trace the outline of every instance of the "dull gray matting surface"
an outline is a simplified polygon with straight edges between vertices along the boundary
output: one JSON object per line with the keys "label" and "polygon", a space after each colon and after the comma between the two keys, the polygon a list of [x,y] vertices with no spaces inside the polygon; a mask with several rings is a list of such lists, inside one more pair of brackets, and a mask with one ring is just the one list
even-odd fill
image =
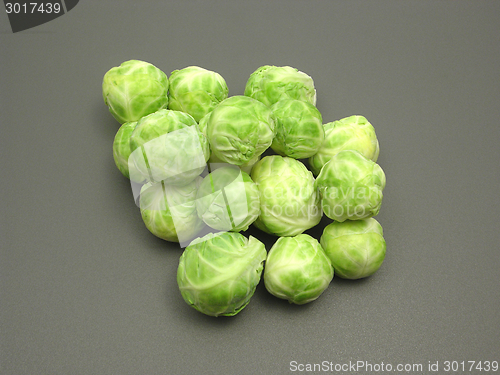
{"label": "dull gray matting surface", "polygon": [[[7,374],[229,374],[346,373],[490,374],[500,359],[499,194],[500,3],[495,1],[280,1],[224,1],[123,1],[119,4],[85,1],[51,22],[12,34],[6,12],[0,12],[1,156],[1,343],[0,373]],[[146,60],[168,73],[193,64],[218,72],[226,79],[230,95],[242,95],[248,76],[261,65],[291,65],[313,76],[317,91],[317,105],[325,123],[355,114],[363,115],[375,126],[381,149],[378,162],[388,176],[379,222],[383,225],[388,254],[379,272],[367,279],[349,282],[336,277],[318,301],[298,307],[270,295],[261,282],[249,305],[234,318],[212,318],[195,311],[184,302],[175,283],[180,247],[156,238],[146,229],[132,197],[131,186],[114,165],[111,143],[119,126],[102,102],[101,85],[104,72],[128,59]],[[254,228],[243,234],[259,237],[269,249],[277,239]],[[318,237],[329,220],[325,219],[309,233]]]}

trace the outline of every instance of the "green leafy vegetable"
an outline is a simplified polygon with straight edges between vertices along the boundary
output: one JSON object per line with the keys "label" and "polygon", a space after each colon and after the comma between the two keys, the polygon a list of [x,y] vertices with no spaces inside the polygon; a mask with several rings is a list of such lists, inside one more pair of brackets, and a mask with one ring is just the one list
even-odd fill
{"label": "green leafy vegetable", "polygon": [[228,97],[228,88],[226,82],[220,74],[197,66],[190,66],[183,69],[173,71],[169,78],[169,83],[170,87],[168,95],[169,101],[168,108],[174,110],[182,111],[191,115],[196,121],[200,121],[206,114],[210,112],[222,101]]}
{"label": "green leafy vegetable", "polygon": [[379,144],[373,127],[364,116],[355,115],[332,122],[323,125],[325,134],[325,138],[317,153],[309,159],[309,164],[315,176],[319,174],[323,165],[339,152],[345,150],[353,150],[358,151],[364,156],[372,161],[376,162],[379,154]]}
{"label": "green leafy vegetable", "polygon": [[196,204],[199,217],[210,227],[219,230],[231,231],[238,232],[247,230],[249,226],[256,220],[260,212],[260,204],[259,191],[256,184],[252,180],[249,175],[235,166],[227,165],[217,169],[206,176],[201,184],[197,194],[197,200]]}
{"label": "green leafy vegetable", "polygon": [[[131,135],[137,124],[137,122],[127,122],[122,125],[119,129],[115,136],[113,144],[113,155],[116,166],[125,177],[130,178],[129,167],[129,158],[131,153],[130,144],[130,139]],[[133,175],[137,176],[140,174],[132,172]],[[142,177],[141,180],[136,182],[142,182]]]}
{"label": "green leafy vegetable", "polygon": [[167,241],[184,243],[194,238],[204,226],[202,220],[198,217],[196,209],[196,196],[198,187],[203,179],[198,177],[185,186],[175,186],[167,185],[162,182],[150,182],[146,184],[141,188],[140,197],[140,209],[142,218],[149,231],[156,236]]}
{"label": "green leafy vegetable", "polygon": [[271,106],[271,110],[276,117],[276,135],[272,143],[271,148],[277,153],[283,156],[288,156],[297,159],[302,159],[310,157],[317,152],[324,140],[324,131],[322,123],[322,116],[318,109],[310,103],[294,99],[283,99]]}
{"label": "green leafy vegetable", "polygon": [[222,102],[211,112],[206,126],[206,130],[212,152],[217,158],[223,162],[240,166],[246,164],[262,154],[265,150],[269,148],[275,135],[275,119],[270,109],[258,101],[245,96],[232,96]]}
{"label": "green leafy vegetable", "polygon": [[315,300],[326,290],[334,276],[334,271],[330,262],[319,242],[310,236],[305,234],[301,234],[294,237],[283,237],[279,238],[269,251],[264,271],[264,280],[266,289],[276,297],[288,300],[290,303],[299,304],[304,304]]}
{"label": "green leafy vegetable", "polygon": [[279,236],[295,236],[317,225],[321,219],[322,213],[319,194],[314,186],[314,177],[300,161],[287,157],[276,155],[271,155],[263,158],[253,167],[251,177],[258,186],[260,194],[261,214],[255,222],[255,226],[264,231]]}
{"label": "green leafy vegetable", "polygon": [[381,206],[386,179],[384,172],[378,164],[366,158],[358,151],[346,150],[338,153],[329,161],[325,164],[315,182],[321,197],[322,208],[326,216],[340,222],[347,220],[357,220],[371,217],[378,214]]}
{"label": "green leafy vegetable", "polygon": [[204,171],[210,153],[208,142],[204,135],[199,131],[196,121],[189,115],[184,112],[162,109],[141,119],[132,133],[130,140],[133,161],[138,172],[145,180],[158,182],[163,180],[168,184],[181,186],[192,181]]}
{"label": "green leafy vegetable", "polygon": [[259,68],[251,74],[246,84],[244,95],[251,97],[263,103],[268,106],[270,106],[282,99],[295,99],[305,101],[310,103],[316,106],[316,92],[313,79],[308,75],[290,66],[281,66],[283,67],[265,65]]}
{"label": "green leafy vegetable", "polygon": [[373,218],[370,219],[340,222],[334,222],[326,226],[320,240],[321,244],[332,263],[336,273],[339,277],[349,279],[357,279],[366,277],[371,275],[379,269],[385,259],[386,251],[386,243],[383,236],[383,230],[381,225]]}
{"label": "green leafy vegetable", "polygon": [[180,258],[177,274],[177,282],[183,298],[190,306],[207,315],[214,316],[233,316],[240,312],[250,301],[260,280],[263,268],[263,264],[267,256],[264,244],[252,236],[248,238],[238,233],[226,232],[217,234],[209,234],[193,241],[184,251]]}
{"label": "green leafy vegetable", "polygon": [[143,117],[167,106],[168,102],[167,94],[169,86],[168,78],[160,69],[149,63],[137,60],[129,60],[116,67],[110,69],[104,76],[102,86],[103,99],[113,117],[122,124],[126,122],[132,122],[137,121]]}

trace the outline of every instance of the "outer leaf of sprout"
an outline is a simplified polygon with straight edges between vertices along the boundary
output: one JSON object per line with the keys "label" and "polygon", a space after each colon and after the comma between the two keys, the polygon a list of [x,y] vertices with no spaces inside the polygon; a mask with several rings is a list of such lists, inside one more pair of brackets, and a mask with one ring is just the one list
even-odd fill
{"label": "outer leaf of sprout", "polygon": [[115,136],[113,144],[113,155],[116,166],[125,177],[130,178],[129,167],[129,163],[128,161],[131,153],[130,144],[130,137],[138,122],[127,122],[122,125],[119,129]]}
{"label": "outer leaf of sprout", "polygon": [[189,183],[202,173],[206,166],[206,162],[209,157],[209,147],[207,139],[199,130],[195,120],[189,115],[183,112],[163,109],[140,119],[131,136],[130,141],[132,156],[136,168],[142,177],[150,181],[164,181],[170,185],[181,185]]}
{"label": "outer leaf of sprout", "polygon": [[252,236],[248,238],[238,233],[228,232],[209,234],[193,241],[184,251],[180,258],[177,274],[177,282],[183,299],[191,306],[202,313],[212,316],[233,316],[239,313],[250,301],[260,280],[263,268],[263,264],[267,255],[264,244]]}
{"label": "outer leaf of sprout", "polygon": [[382,203],[383,192],[386,182],[385,174],[379,165],[365,157],[357,151],[347,150],[340,152],[324,165],[315,182],[321,197],[322,208],[326,216],[340,222],[347,220],[358,220],[372,217],[378,214]]}
{"label": "outer leaf of sprout", "polygon": [[251,74],[246,84],[244,95],[248,96],[260,101],[266,105],[270,106],[282,99],[295,99],[305,101],[310,103],[316,106],[316,92],[313,80],[310,76],[292,67],[286,66],[279,67],[266,65],[259,68]]}
{"label": "outer leaf of sprout", "polygon": [[264,280],[266,289],[276,297],[288,300],[290,303],[299,304],[303,304],[311,302],[315,300],[326,290],[334,276],[334,272],[330,260],[317,240],[306,234],[301,234],[294,237],[283,237],[279,238],[269,251],[264,271]]}
{"label": "outer leaf of sprout", "polygon": [[353,150],[358,151],[364,156],[372,161],[376,162],[379,154],[379,144],[373,127],[364,116],[354,115],[340,120],[324,124],[325,139],[315,155],[309,159],[309,164],[315,176],[319,174],[323,165],[339,152],[345,150]]}
{"label": "outer leaf of sprout", "polygon": [[149,182],[142,187],[140,195],[140,209],[142,218],[149,231],[156,236],[170,242],[186,242],[195,237],[204,225],[201,219],[198,217],[196,209],[196,195],[198,187],[202,180],[201,176],[184,186],[172,186],[159,182],[155,183]]}
{"label": "outer leaf of sprout", "polygon": [[260,212],[260,203],[259,190],[248,174],[236,167],[228,165],[217,169],[206,176],[198,189],[196,205],[199,217],[209,226],[214,229],[237,232],[247,230],[250,224],[254,223]]}
{"label": "outer leaf of sprout", "polygon": [[137,60],[129,60],[116,67],[109,70],[104,76],[102,85],[103,99],[113,117],[122,124],[126,122],[132,122],[137,121],[143,117],[160,109],[167,107],[168,101],[167,93],[169,86],[167,76],[160,69],[149,63]]}
{"label": "outer leaf of sprout", "polygon": [[266,232],[281,236],[295,236],[317,225],[321,219],[322,213],[319,194],[314,186],[314,179],[312,174],[300,161],[287,157],[273,155],[262,158],[252,169],[251,177],[257,185],[260,193],[261,213],[259,217],[255,222],[255,226]]}
{"label": "outer leaf of sprout", "polygon": [[283,156],[288,156],[297,159],[302,159],[310,157],[316,153],[324,141],[324,131],[322,123],[322,116],[318,109],[310,103],[294,99],[283,99],[272,105],[271,109],[276,118],[276,135],[271,146],[274,151]]}
{"label": "outer leaf of sprout", "polygon": [[363,278],[371,275],[379,269],[385,259],[386,251],[386,243],[383,236],[383,230],[381,226],[374,218],[370,219],[340,222],[334,222],[325,227],[323,234],[320,241],[335,270],[336,275],[342,278],[353,279]]}
{"label": "outer leaf of sprout", "polygon": [[[220,159],[211,151],[210,157],[207,163],[208,163],[211,171],[213,171],[224,166],[228,165],[230,163],[225,162]],[[250,174],[253,167],[260,159],[261,155],[255,155],[254,157],[245,163],[237,166],[245,173]],[[207,131],[208,121],[210,117],[211,112],[203,117],[199,122],[198,126],[200,131],[207,137]]]}
{"label": "outer leaf of sprout", "polygon": [[210,114],[206,128],[207,135],[209,140],[212,153],[220,160],[229,164],[240,165],[246,164],[253,159],[261,155],[265,150],[269,148],[275,135],[275,121],[274,116],[269,108],[260,102],[251,98],[244,96],[232,96],[220,103]]}
{"label": "outer leaf of sprout", "polygon": [[212,112],[210,112],[206,114],[199,120],[198,125],[198,127],[200,131],[203,134],[208,138],[207,129],[208,125],[208,121],[210,117],[211,113]]}
{"label": "outer leaf of sprout", "polygon": [[188,113],[198,122],[208,113],[212,111],[220,102],[228,97],[228,88],[226,82],[220,74],[197,66],[190,66],[183,69],[173,71],[170,76],[169,81],[170,87],[168,95],[169,101],[168,105],[169,109],[181,111]]}

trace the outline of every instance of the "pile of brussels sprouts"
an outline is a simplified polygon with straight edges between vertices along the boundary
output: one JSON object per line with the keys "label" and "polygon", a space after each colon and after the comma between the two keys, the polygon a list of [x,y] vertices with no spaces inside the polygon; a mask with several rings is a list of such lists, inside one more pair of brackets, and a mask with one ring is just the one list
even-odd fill
{"label": "pile of brussels sprouts", "polygon": [[[173,71],[169,77],[154,65],[143,61],[131,60],[109,70],[104,76],[102,88],[104,100],[114,118],[122,124],[113,141],[113,155],[117,168],[131,181],[145,226],[157,237],[186,246],[179,260],[177,282],[184,301],[199,311],[210,316],[234,316],[248,304],[262,276],[267,290],[273,295],[295,304],[304,304],[315,300],[326,290],[335,274],[341,278],[357,279],[369,276],[378,270],[385,258],[386,246],[381,225],[373,218],[380,210],[386,178],[378,163],[379,145],[373,126],[362,116],[356,115],[323,124],[322,114],[316,107],[316,92],[312,78],[292,67],[262,66],[249,76],[243,95],[228,96],[228,88],[221,74],[195,66]],[[260,231],[277,236],[277,240],[268,252],[259,239],[241,234],[253,224]],[[323,214],[332,220],[319,239],[303,233],[319,224]]]}

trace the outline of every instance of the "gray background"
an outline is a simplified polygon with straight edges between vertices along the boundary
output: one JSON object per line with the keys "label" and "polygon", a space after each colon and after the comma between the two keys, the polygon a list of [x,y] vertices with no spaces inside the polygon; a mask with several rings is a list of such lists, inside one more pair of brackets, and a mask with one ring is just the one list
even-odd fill
{"label": "gray background", "polygon": [[[469,361],[500,360],[500,237],[499,233],[500,191],[500,1],[279,1],[164,1],[80,2],[70,13],[36,28],[12,35],[5,12],[0,12],[1,156],[1,343],[0,374],[290,374],[290,362],[306,363],[364,361],[395,364],[423,363],[426,374],[428,363],[438,361],[443,374],[444,360]],[[294,306],[270,296],[261,283],[249,305],[234,318],[213,318],[200,314],[183,302],[174,280],[181,248],[153,237],[144,226],[127,181],[114,166],[111,144],[119,125],[108,112],[101,97],[101,79],[108,69],[132,58],[149,61],[169,74],[172,70],[195,64],[219,72],[227,81],[231,95],[242,94],[248,76],[262,64],[291,65],[313,76],[316,84],[319,108],[326,122],[361,113],[375,126],[381,147],[379,162],[388,177],[379,219],[389,248],[384,265],[372,278],[355,282],[336,279],[318,300],[306,306]],[[270,248],[275,238],[254,231]],[[321,226],[311,232],[321,234]]]}

